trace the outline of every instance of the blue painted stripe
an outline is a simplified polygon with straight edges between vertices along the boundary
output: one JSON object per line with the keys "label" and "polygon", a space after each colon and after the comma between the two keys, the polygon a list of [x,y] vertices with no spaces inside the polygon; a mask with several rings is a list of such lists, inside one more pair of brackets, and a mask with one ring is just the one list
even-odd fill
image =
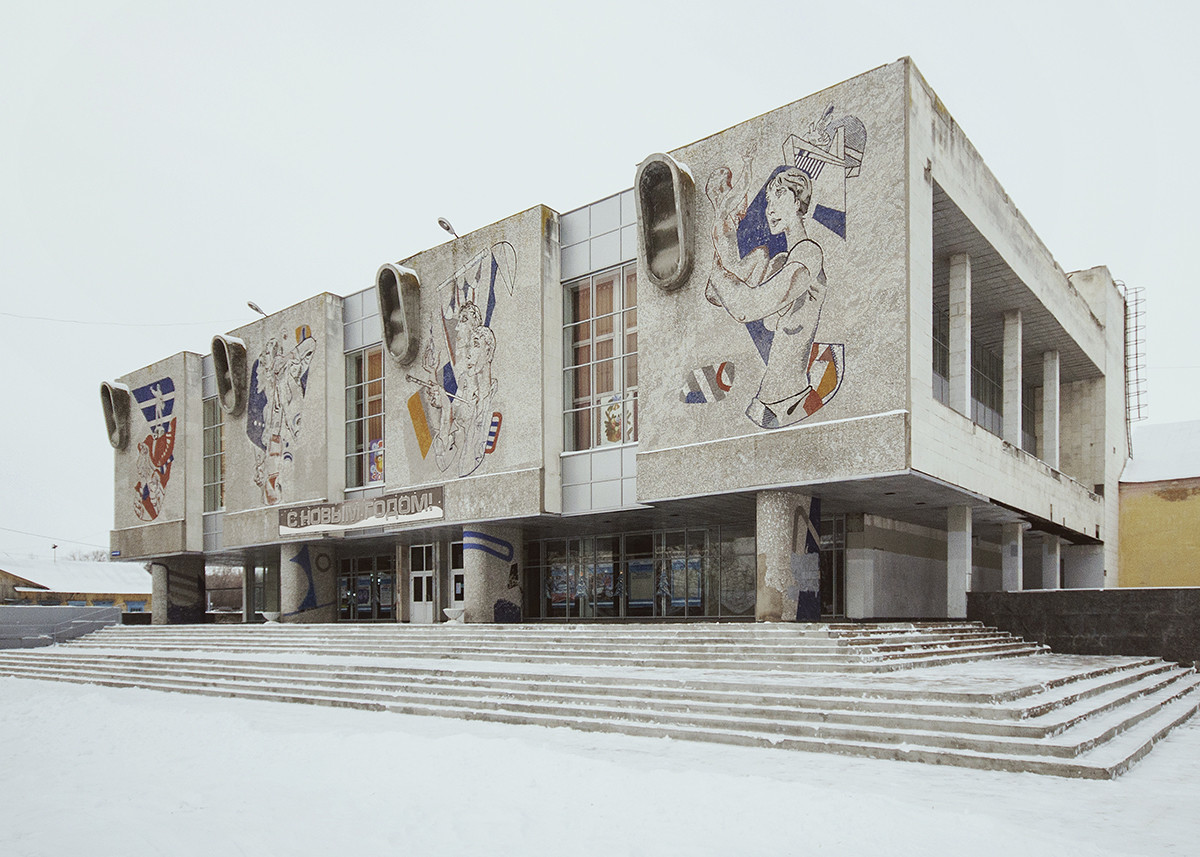
{"label": "blue painted stripe", "polygon": [[512,544],[505,540],[481,532],[463,530],[463,544],[464,550],[480,550],[507,562],[513,560],[514,550]]}

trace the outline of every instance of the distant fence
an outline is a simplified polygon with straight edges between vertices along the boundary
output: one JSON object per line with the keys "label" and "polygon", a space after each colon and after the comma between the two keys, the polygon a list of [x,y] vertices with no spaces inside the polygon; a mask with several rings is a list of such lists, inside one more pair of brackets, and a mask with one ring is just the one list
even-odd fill
{"label": "distant fence", "polygon": [[75,638],[103,627],[121,622],[122,611],[115,607],[32,606],[0,606],[0,649],[41,647]]}
{"label": "distant fence", "polygon": [[1173,587],[1169,588],[1134,588],[1043,590],[1015,592],[968,592],[968,618],[1047,645],[1055,652],[1073,654],[1103,654],[1157,656],[1166,660],[1189,664],[1200,664],[1200,587]]}

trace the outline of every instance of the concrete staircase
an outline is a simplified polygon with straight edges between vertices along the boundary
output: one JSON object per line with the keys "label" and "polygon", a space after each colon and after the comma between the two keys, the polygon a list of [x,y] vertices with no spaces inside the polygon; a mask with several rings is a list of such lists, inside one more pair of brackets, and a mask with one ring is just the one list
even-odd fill
{"label": "concrete staircase", "polygon": [[517,625],[370,626],[316,625],[113,627],[50,649],[0,652],[1,675],[536,725],[865,756],[1067,776],[1109,778],[1120,774],[1200,706],[1196,672],[1152,658],[1061,656],[973,623],[862,625]]}

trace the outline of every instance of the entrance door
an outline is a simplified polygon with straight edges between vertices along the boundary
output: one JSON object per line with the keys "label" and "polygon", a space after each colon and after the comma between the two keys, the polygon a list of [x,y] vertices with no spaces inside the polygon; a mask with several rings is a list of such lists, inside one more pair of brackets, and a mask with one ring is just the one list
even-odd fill
{"label": "entrance door", "polygon": [[433,623],[435,619],[435,586],[434,547],[431,543],[423,545],[414,545],[409,548],[409,622],[414,623]]}
{"label": "entrance door", "polygon": [[413,572],[410,577],[410,590],[411,594],[410,607],[410,622],[415,623],[432,623],[434,619],[434,599],[433,572]]}
{"label": "entrance door", "polygon": [[347,558],[343,560],[338,582],[339,620],[361,622],[390,621],[394,619],[395,585],[394,562],[391,556]]}

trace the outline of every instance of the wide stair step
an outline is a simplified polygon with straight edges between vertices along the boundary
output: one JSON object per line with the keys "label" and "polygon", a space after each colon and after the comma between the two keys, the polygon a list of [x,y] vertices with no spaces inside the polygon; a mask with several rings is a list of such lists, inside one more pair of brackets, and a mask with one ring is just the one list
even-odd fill
{"label": "wide stair step", "polygon": [[906,623],[864,626],[533,626],[265,626],[117,627],[49,649],[0,652],[0,675],[374,710],[825,752],[1081,777],[1116,777],[1200,705],[1200,677],[1192,670],[1150,658],[1089,658],[1046,654],[1040,647],[971,623]]}

